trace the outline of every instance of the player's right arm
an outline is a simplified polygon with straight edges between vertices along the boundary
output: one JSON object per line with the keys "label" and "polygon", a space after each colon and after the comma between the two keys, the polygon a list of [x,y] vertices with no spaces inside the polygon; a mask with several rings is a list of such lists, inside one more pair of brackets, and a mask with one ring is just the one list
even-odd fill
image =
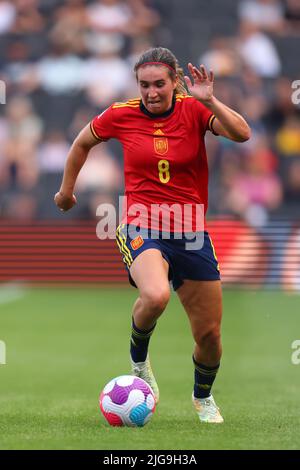
{"label": "player's right arm", "polygon": [[90,149],[99,143],[101,139],[96,139],[92,132],[89,124],[83,128],[74,141],[67,156],[64,171],[62,183],[59,192],[55,193],[54,199],[55,203],[62,211],[66,211],[70,209],[75,205],[77,201],[73,192],[77,177],[87,158]]}

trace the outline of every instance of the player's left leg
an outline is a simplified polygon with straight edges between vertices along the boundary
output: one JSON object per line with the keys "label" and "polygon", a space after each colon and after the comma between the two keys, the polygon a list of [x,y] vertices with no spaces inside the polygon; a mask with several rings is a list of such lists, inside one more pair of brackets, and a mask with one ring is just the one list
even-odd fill
{"label": "player's left leg", "polygon": [[182,286],[176,291],[189,319],[195,343],[194,353],[193,357],[195,369],[195,379],[193,395],[193,401],[201,421],[218,423],[223,422],[222,418],[211,394],[211,389],[219,367],[222,352],[221,337],[222,299],[221,283],[219,280],[209,281],[201,281],[185,280]]}

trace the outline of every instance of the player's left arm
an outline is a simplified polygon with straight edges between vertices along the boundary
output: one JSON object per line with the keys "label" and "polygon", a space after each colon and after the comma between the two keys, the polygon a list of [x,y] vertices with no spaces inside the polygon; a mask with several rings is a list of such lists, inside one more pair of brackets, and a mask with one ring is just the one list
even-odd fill
{"label": "player's left arm", "polygon": [[212,123],[212,130],[217,134],[225,137],[231,140],[239,142],[243,142],[249,139],[251,135],[251,130],[244,118],[239,114],[221,102],[214,96],[213,91],[214,75],[212,69],[208,74],[203,64],[198,68],[189,63],[188,66],[189,71],[193,79],[193,84],[189,77],[185,75],[185,80],[191,94],[215,115],[215,117]]}
{"label": "player's left arm", "polygon": [[246,141],[250,138],[251,134],[250,128],[245,120],[241,115],[230,108],[218,100],[214,96],[209,103],[205,104],[207,108],[211,110],[215,116],[215,118],[212,122],[211,126],[213,131],[217,134],[225,137],[231,140],[238,142],[242,142]]}

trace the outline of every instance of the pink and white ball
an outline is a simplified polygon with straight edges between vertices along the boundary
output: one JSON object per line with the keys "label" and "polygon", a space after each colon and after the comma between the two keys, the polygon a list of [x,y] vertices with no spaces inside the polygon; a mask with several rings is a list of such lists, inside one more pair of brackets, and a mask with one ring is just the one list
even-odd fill
{"label": "pink and white ball", "polygon": [[152,389],[143,379],[129,375],[124,375],[113,379],[105,386],[100,396],[99,401],[100,409],[105,418],[111,426],[128,426],[133,427],[137,426],[141,427],[148,423],[152,416],[155,410],[155,398]]}

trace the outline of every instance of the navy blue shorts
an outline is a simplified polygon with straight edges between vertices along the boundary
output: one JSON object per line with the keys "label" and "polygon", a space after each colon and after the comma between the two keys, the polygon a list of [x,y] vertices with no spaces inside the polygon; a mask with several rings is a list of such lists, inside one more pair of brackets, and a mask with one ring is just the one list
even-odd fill
{"label": "navy blue shorts", "polygon": [[172,283],[174,290],[176,290],[183,284],[184,280],[220,280],[220,276],[219,267],[214,247],[209,235],[206,231],[198,236],[202,243],[196,243],[187,236],[180,234],[181,239],[177,239],[178,234],[169,234],[170,239],[164,239],[162,233],[158,232],[149,234],[148,229],[138,229],[131,225],[121,224],[118,228],[116,234],[116,240],[128,272],[130,283],[135,287],[137,287],[130,275],[130,267],[136,257],[144,251],[151,248],[158,249],[169,264],[169,279]]}

